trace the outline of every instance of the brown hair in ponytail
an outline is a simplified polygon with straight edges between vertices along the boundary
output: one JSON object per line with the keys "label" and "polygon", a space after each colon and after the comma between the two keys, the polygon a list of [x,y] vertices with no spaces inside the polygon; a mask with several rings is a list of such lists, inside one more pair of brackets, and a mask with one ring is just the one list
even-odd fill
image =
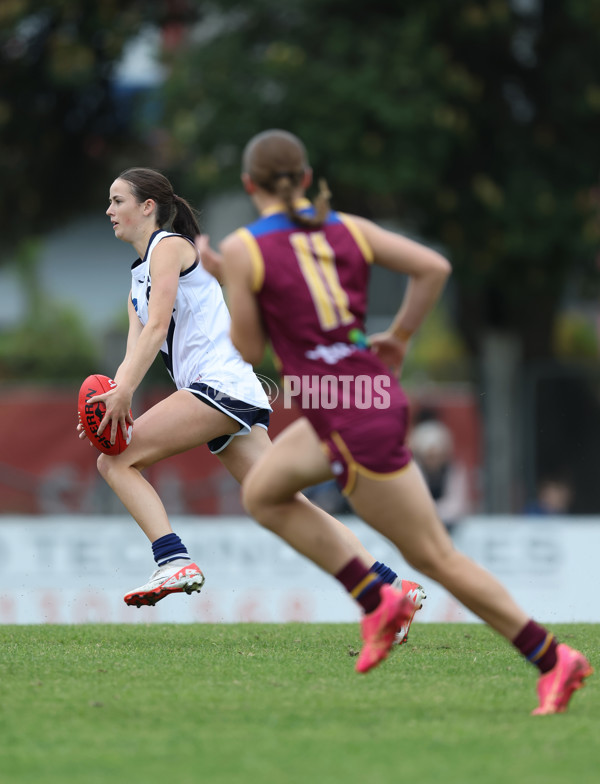
{"label": "brown hair in ponytail", "polygon": [[315,212],[314,217],[299,213],[294,203],[294,193],[302,184],[304,176],[309,167],[306,150],[299,138],[289,132],[272,128],[253,137],[245,147],[242,164],[243,169],[257,186],[278,197],[284,206],[286,213],[295,224],[305,228],[317,228],[323,225],[330,210],[330,192],[324,179],[319,181],[319,193],[314,202]]}
{"label": "brown hair in ponytail", "polygon": [[169,180],[159,172],[152,169],[140,167],[134,167],[126,170],[117,177],[129,183],[132,193],[139,203],[151,198],[157,204],[157,222],[159,227],[179,233],[193,239],[196,235],[201,233],[195,211],[186,200],[176,195]]}

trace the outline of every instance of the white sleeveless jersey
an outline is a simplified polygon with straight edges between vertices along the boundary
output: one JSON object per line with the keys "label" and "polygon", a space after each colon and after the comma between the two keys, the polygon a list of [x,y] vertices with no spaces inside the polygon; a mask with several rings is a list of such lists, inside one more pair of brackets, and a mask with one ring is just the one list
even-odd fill
{"label": "white sleeveless jersey", "polygon": [[[170,374],[178,389],[185,389],[196,383],[206,384],[224,394],[258,407],[270,410],[270,406],[265,392],[250,365],[244,361],[230,341],[230,316],[219,284],[197,260],[192,267],[181,273],[167,338],[161,348],[161,353]],[[152,235],[145,257],[135,262],[132,267],[132,302],[142,326],[148,322],[148,303],[151,287],[150,265],[152,253],[158,242],[167,237],[182,235],[160,230]]]}

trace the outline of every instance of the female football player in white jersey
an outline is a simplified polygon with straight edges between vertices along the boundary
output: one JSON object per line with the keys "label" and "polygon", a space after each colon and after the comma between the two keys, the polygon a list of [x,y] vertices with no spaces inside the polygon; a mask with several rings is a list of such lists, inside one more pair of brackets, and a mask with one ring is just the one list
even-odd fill
{"label": "female football player in white jersey", "polygon": [[[132,267],[132,285],[128,303],[129,329],[125,356],[114,377],[116,388],[91,399],[105,402],[106,412],[97,433],[107,430],[113,443],[119,427],[125,433],[131,422],[132,396],[160,351],[177,390],[137,417],[130,445],[119,455],[100,454],[97,468],[151,542],[157,568],[148,582],[123,597],[130,606],[152,605],[171,593],[200,591],[205,578],[172,528],[162,501],[142,473],[145,468],[172,455],[206,444],[238,482],[271,444],[267,432],[270,409],[268,399],[251,366],[243,360],[230,341],[230,317],[218,281],[202,267],[193,240],[200,232],[194,213],[188,203],[174,193],[170,180],[150,168],[131,168],[120,174],[110,187],[108,214],[117,238],[132,245],[139,257]],[[375,586],[394,583],[415,605],[397,639],[404,642],[415,611],[420,607],[425,594],[418,584],[399,578],[393,570],[373,558],[348,528],[322,510],[317,510],[318,524],[314,530],[291,528],[282,535],[290,545],[326,570],[325,560],[315,556],[315,543],[327,529],[342,554],[350,549],[374,573],[368,593],[372,596]],[[365,609],[363,597],[354,595],[358,602]],[[80,438],[86,437],[79,425]]]}

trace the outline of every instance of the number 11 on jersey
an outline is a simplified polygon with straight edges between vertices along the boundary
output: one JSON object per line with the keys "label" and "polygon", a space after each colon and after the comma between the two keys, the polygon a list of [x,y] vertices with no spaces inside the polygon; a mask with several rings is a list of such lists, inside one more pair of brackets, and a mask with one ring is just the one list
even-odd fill
{"label": "number 11 on jersey", "polygon": [[309,289],[322,329],[328,331],[340,326],[350,324],[355,320],[348,308],[348,297],[340,283],[335,264],[335,255],[323,232],[313,232],[309,234],[303,233],[295,233],[290,235],[290,240],[299,264],[301,271]]}

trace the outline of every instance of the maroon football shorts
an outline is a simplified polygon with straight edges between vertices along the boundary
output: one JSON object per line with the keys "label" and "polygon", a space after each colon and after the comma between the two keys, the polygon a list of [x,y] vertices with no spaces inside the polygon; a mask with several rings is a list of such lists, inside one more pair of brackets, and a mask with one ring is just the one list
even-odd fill
{"label": "maroon football shorts", "polygon": [[354,488],[357,473],[376,479],[384,479],[389,478],[405,468],[412,458],[411,450],[405,444],[408,429],[409,415],[408,405],[400,402],[386,409],[364,411],[359,417],[355,411],[351,420],[321,438],[337,483],[344,494],[349,495]]}

